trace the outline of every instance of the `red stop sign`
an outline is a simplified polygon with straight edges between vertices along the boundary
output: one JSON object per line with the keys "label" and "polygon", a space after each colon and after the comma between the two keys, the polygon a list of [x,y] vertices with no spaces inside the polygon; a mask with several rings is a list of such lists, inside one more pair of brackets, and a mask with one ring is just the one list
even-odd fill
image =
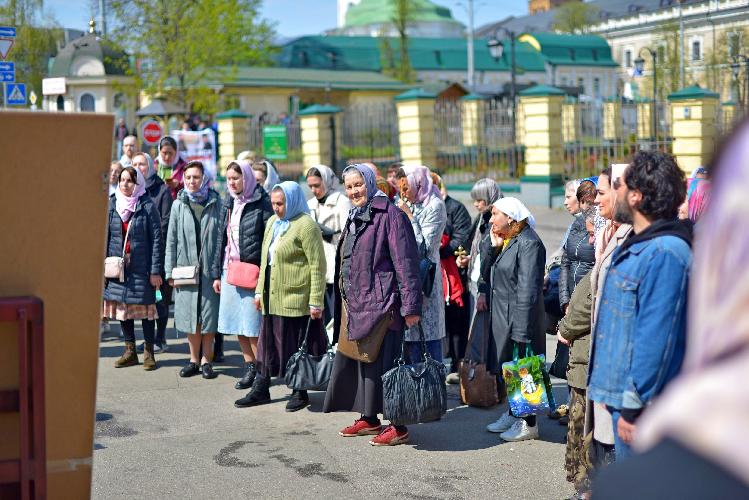
{"label": "red stop sign", "polygon": [[143,140],[146,144],[153,145],[158,143],[162,136],[162,129],[158,122],[152,120],[144,123],[142,127],[142,136]]}

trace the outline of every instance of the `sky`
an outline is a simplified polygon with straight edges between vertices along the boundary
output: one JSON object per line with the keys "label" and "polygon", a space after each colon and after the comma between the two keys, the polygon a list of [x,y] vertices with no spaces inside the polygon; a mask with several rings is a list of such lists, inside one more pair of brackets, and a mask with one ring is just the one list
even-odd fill
{"label": "sky", "polygon": [[[276,23],[276,31],[281,38],[295,37],[307,34],[316,34],[336,26],[337,18],[337,0],[264,0],[261,12],[263,17]],[[62,27],[87,30],[91,14],[89,0],[45,0],[44,14],[50,14]],[[527,0],[474,0],[474,26],[478,27],[484,24],[502,19],[510,15],[520,16],[527,13]],[[467,0],[432,0],[438,4],[450,8],[454,18],[467,25]]]}

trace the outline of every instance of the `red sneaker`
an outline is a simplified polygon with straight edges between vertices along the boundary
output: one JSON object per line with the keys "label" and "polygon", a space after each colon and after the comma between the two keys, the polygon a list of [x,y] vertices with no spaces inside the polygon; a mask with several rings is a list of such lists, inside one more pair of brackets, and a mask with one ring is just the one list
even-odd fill
{"label": "red sneaker", "polygon": [[409,441],[409,435],[407,431],[403,432],[397,431],[396,427],[392,425],[388,425],[381,433],[371,440],[368,443],[374,446],[393,446],[406,443]]}
{"label": "red sneaker", "polygon": [[382,429],[379,419],[377,425],[372,425],[363,419],[359,418],[353,424],[339,431],[339,435],[345,437],[351,437],[369,435],[376,435],[380,433]]}

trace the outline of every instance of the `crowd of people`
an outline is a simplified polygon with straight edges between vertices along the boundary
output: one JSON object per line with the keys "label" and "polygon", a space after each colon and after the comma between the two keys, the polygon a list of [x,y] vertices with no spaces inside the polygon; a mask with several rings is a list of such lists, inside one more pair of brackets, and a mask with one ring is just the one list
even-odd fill
{"label": "crowd of people", "polygon": [[[471,342],[489,342],[483,363],[497,377],[498,401],[505,397],[501,365],[517,355],[545,354],[547,332],[557,336],[556,362],[569,387],[567,401],[548,414],[567,425],[566,473],[579,498],[588,498],[598,476],[604,485],[619,480],[612,464],[630,460],[641,435],[650,447],[670,431],[663,421],[688,394],[688,382],[677,382],[662,405],[657,400],[687,364],[693,379],[700,380],[700,368],[732,354],[730,344],[717,339],[708,356],[696,351],[705,340],[687,340],[687,313],[694,338],[700,335],[694,328],[716,329],[708,319],[708,304],[717,304],[720,326],[730,329],[731,306],[709,295],[696,311],[687,305],[695,235],[701,244],[697,270],[709,289],[691,295],[718,294],[720,265],[705,256],[731,230],[702,223],[713,189],[714,167],[696,169],[688,179],[670,154],[641,150],[626,164],[611,165],[593,177],[567,183],[564,204],[574,218],[556,251],[549,256],[536,230],[536,218],[518,198],[506,197],[493,179],[479,179],[470,192],[477,215],[472,222],[467,208],[449,196],[440,177],[427,166],[394,164],[383,173],[372,163],[348,165],[338,178],[330,167],[320,164],[304,172],[310,199],[296,181],[281,181],[272,162],[243,155],[226,166],[226,197],[222,200],[201,162],[181,162],[174,139],[163,137],[156,161],[123,138],[123,160],[112,163],[106,256],[124,256],[124,279],[106,278],[102,317],[120,321],[126,348],[115,367],[139,364],[133,322],[143,323],[143,369],[156,369],[155,355],[167,348],[165,333],[170,303],[173,298],[175,329],[188,337],[190,358],[178,375],[215,378],[213,363],[223,359],[223,335],[236,335],[245,364],[235,389],[250,391],[233,404],[241,409],[270,403],[271,378],[284,376],[287,362],[305,340],[310,354],[320,355],[330,343],[338,347],[322,410],[356,412],[360,417],[338,433],[343,437],[371,436],[370,445],[385,446],[409,442],[407,427],[383,424],[383,374],[394,366],[403,346],[406,363],[417,363],[425,353],[449,366],[447,383],[459,383],[458,367],[467,352],[480,352]],[[510,409],[485,427],[508,442],[539,438],[540,415],[514,415]],[[311,403],[306,390],[292,390],[285,411],[299,411]],[[683,433],[702,410],[697,406],[681,417]],[[736,189],[725,180],[721,189],[733,193]],[[730,153],[746,160],[746,150]],[[481,329],[485,333],[469,337],[469,331]]]}

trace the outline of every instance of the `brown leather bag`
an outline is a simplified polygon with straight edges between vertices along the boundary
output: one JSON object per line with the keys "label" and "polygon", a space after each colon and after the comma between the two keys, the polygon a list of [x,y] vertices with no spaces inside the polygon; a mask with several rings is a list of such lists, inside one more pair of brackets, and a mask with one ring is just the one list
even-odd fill
{"label": "brown leather bag", "polygon": [[[486,351],[488,347],[490,330],[489,325],[490,314],[487,310],[483,312],[477,312],[470,330],[467,345],[466,357],[461,361],[459,371],[461,401],[471,406],[482,407],[493,407],[499,403],[496,375],[486,371]],[[481,344],[481,351],[480,360],[473,360],[469,359],[471,342],[479,315],[483,316],[484,335]]]}
{"label": "brown leather bag", "polygon": [[366,363],[374,363],[378,358],[384,338],[388,331],[389,327],[393,320],[393,311],[388,311],[375,325],[371,333],[362,339],[358,340],[350,340],[348,337],[348,332],[347,328],[348,324],[347,307],[345,301],[342,301],[341,322],[337,351],[346,357]]}

